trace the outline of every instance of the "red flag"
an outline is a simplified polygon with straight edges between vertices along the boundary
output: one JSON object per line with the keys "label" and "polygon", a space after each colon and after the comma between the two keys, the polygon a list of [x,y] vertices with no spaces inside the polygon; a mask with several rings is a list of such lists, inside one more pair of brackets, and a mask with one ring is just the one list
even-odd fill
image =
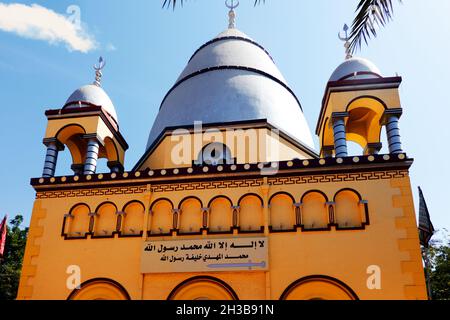
{"label": "red flag", "polygon": [[0,225],[0,257],[3,257],[6,243],[7,225],[7,217],[6,215]]}

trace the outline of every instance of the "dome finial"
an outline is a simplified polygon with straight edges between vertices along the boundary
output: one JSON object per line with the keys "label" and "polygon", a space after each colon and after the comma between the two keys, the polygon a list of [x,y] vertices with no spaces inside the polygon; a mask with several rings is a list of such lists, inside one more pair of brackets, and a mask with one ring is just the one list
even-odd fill
{"label": "dome finial", "polygon": [[235,0],[231,0],[231,4],[230,5],[230,0],[226,0],[225,3],[226,7],[230,9],[229,14],[229,24],[228,28],[230,29],[234,29],[236,24],[236,14],[234,10],[235,9],[240,5],[239,0],[235,5]]}
{"label": "dome finial", "polygon": [[101,87],[101,79],[103,74],[102,73],[102,69],[105,67],[106,63],[102,56],[99,57],[98,65],[94,65],[94,68],[96,72],[96,75],[95,80],[93,84],[99,87]]}
{"label": "dome finial", "polygon": [[352,54],[350,48],[350,44],[349,39],[350,41],[350,37],[348,34],[349,27],[346,23],[343,28],[344,33],[345,31],[345,37],[341,36],[341,33],[338,33],[338,35],[339,39],[345,42],[344,47],[345,47],[346,59],[347,60],[352,58]]}

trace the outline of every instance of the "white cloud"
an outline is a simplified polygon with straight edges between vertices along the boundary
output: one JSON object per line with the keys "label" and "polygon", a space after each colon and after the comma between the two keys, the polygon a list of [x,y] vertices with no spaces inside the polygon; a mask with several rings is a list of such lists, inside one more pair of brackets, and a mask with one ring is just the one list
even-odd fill
{"label": "white cloud", "polygon": [[0,2],[0,30],[14,33],[22,37],[46,41],[52,44],[61,43],[65,43],[68,49],[72,51],[79,51],[85,53],[96,48],[97,44],[93,36],[89,35],[87,31],[78,23],[73,23],[73,17],[66,16],[44,7],[36,4],[29,6],[17,3],[5,4]]}

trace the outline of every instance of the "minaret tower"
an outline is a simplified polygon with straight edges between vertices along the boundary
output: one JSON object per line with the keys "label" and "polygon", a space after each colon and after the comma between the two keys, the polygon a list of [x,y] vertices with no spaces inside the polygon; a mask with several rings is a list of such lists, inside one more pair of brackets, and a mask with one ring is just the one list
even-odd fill
{"label": "minaret tower", "polygon": [[128,145],[120,132],[116,113],[113,103],[101,86],[102,72],[106,62],[100,57],[99,64],[94,66],[95,72],[95,80],[93,84],[84,86],[76,90],[69,98],[61,109],[45,111],[48,121],[44,142],[47,147],[47,152],[43,172],[43,178],[49,178],[55,175],[58,153],[68,147],[72,157],[72,169],[75,175],[91,175],[96,173],[98,158],[106,158],[111,172],[120,172],[124,170],[124,158]]}
{"label": "minaret tower", "polygon": [[320,156],[341,158],[349,156],[346,141],[353,141],[362,147],[364,155],[378,154],[382,147],[381,140],[382,130],[385,126],[390,154],[398,154],[403,152],[400,138],[399,121],[403,111],[400,100],[399,87],[402,81],[402,77],[384,77],[376,66],[371,62],[365,59],[352,56],[351,52],[347,24],[344,28],[345,36],[338,35],[345,44],[346,59],[333,73],[326,87],[321,111],[315,133],[320,137]]}

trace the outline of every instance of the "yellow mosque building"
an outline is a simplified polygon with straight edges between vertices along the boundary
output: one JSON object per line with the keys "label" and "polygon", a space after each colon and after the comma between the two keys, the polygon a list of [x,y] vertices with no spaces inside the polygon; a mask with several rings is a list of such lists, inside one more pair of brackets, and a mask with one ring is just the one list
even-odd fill
{"label": "yellow mosque building", "polygon": [[[128,145],[121,131],[116,109],[101,84],[103,61],[96,67],[95,83],[78,88],[60,109],[45,111],[48,123],[43,142],[47,150],[42,176],[30,180],[36,194],[17,299],[92,300],[96,299],[127,300],[319,300],[427,299],[409,171],[413,161],[402,149],[399,122],[403,111],[399,94],[402,78],[386,76],[370,61],[347,54],[345,61],[335,69],[326,85],[315,132],[321,145],[317,152],[299,100],[276,66],[267,50],[234,26],[234,11],[230,11],[230,27],[198,49],[163,100],[150,133],[145,153],[131,171],[123,166]],[[71,153],[73,175],[55,177],[58,153],[66,149]],[[107,159],[110,172],[97,172],[97,159]],[[349,140],[361,146],[360,154],[349,154]],[[382,135],[387,137],[389,152],[380,155]]]}

